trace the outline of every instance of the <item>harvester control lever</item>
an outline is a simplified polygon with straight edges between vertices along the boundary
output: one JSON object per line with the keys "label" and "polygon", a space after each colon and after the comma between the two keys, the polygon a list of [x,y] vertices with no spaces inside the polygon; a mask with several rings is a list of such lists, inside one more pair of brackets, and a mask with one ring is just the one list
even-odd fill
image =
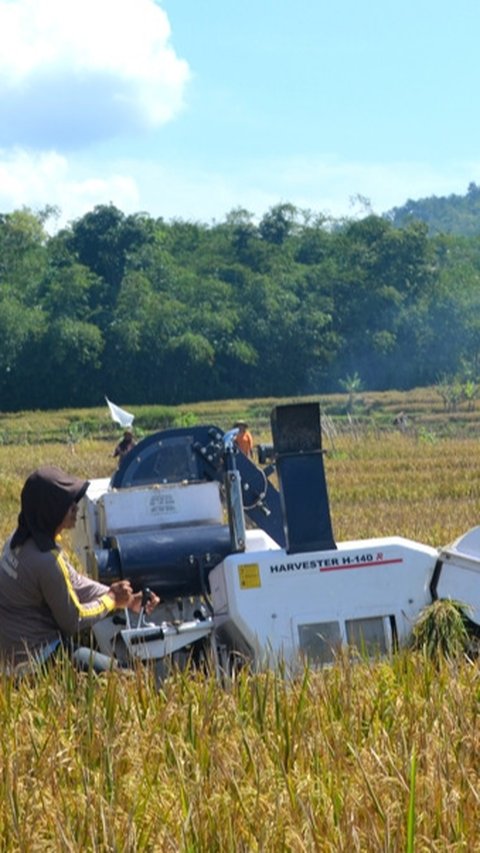
{"label": "harvester control lever", "polygon": [[151,589],[147,587],[142,590],[142,595],[141,604],[143,610],[151,599],[152,595]]}
{"label": "harvester control lever", "polygon": [[144,627],[147,623],[145,619],[145,609],[147,605],[151,599],[152,595],[152,591],[147,586],[142,590],[141,607],[138,615],[137,628]]}

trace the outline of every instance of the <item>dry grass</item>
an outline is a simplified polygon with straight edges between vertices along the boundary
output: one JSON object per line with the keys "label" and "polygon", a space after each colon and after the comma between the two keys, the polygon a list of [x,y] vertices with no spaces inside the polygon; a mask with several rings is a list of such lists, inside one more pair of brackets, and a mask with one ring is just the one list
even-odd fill
{"label": "dry grass", "polygon": [[[36,682],[0,680],[0,850],[27,853],[50,851],[258,851],[332,851],[480,851],[478,769],[480,749],[480,670],[477,662],[442,660],[434,663],[420,653],[401,653],[391,660],[367,663],[346,658],[319,673],[308,669],[294,682],[270,672],[256,676],[241,671],[231,683],[220,685],[209,674],[175,673],[159,692],[146,669],[129,676],[112,672],[102,677],[74,672],[67,661]],[[329,444],[326,464],[336,540],[397,534],[435,545],[445,544],[479,521],[479,448],[473,439],[424,441],[412,436],[370,434],[365,436],[340,434]],[[4,538],[15,524],[19,492],[26,475],[39,464],[54,463],[82,476],[106,476],[114,469],[109,442],[83,439],[75,444],[0,446],[0,533]]]}
{"label": "dry grass", "polygon": [[334,528],[337,540],[396,534],[435,546],[447,544],[467,529],[477,524],[480,517],[480,457],[478,439],[439,439],[433,442],[418,441],[412,437],[393,432],[354,439],[345,435],[335,440],[335,450],[326,454],[326,467]]}
{"label": "dry grass", "polygon": [[270,673],[254,676],[242,672],[231,685],[221,686],[210,677],[178,672],[159,692],[145,670],[126,680],[114,672],[102,678],[74,673],[66,663],[35,684],[22,683],[16,690],[5,681],[0,694],[2,772],[0,778],[0,841],[2,850],[129,851],[323,851],[406,850],[409,832],[419,850],[476,850],[480,799],[478,792],[478,725],[480,678],[476,665],[434,665],[422,656],[403,654],[388,662],[351,664],[346,658],[323,672],[306,671],[296,683]]}

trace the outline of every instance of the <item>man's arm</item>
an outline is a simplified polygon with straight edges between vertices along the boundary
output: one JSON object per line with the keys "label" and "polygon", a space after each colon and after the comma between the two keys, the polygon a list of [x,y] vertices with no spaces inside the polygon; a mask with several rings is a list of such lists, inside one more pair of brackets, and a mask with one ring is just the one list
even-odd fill
{"label": "man's arm", "polygon": [[78,574],[70,565],[62,553],[51,551],[49,555],[50,559],[43,564],[41,574],[41,588],[44,597],[60,630],[67,635],[71,635],[84,628],[92,625],[116,608],[116,600],[109,587],[94,582]]}

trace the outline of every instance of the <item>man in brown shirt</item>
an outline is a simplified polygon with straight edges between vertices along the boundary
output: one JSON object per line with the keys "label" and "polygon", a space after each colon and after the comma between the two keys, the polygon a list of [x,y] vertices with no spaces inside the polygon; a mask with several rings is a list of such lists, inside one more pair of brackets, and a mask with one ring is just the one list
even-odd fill
{"label": "man in brown shirt", "polygon": [[[87,490],[89,483],[71,476],[55,466],[45,466],[34,471],[26,480],[21,495],[21,509],[16,530],[6,543],[0,558],[0,658],[13,668],[32,659],[41,662],[50,656],[65,637],[70,637],[87,628],[117,608],[127,608],[139,612],[142,593],[133,594],[129,581],[118,581],[108,587],[78,573],[69,562],[58,538],[61,530],[75,527],[78,502]],[[149,605],[149,612],[159,601],[155,595]]]}
{"label": "man in brown shirt", "polygon": [[123,437],[116,447],[113,453],[114,458],[118,457],[119,465],[124,457],[129,453],[132,448],[136,446],[136,442],[133,435],[132,429],[130,428],[124,431]]}

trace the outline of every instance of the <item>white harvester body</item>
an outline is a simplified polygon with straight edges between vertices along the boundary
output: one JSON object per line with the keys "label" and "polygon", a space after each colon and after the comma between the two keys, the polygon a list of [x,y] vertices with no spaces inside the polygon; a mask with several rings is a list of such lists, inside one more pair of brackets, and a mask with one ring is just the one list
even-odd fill
{"label": "white harvester body", "polygon": [[464,602],[474,631],[480,624],[480,527],[472,529],[451,545],[438,549],[397,536],[334,543],[323,466],[318,406],[312,406],[289,407],[273,421],[279,491],[269,482],[268,474],[233,448],[232,437],[213,427],[172,430],[149,437],[131,451],[113,478],[92,480],[82,503],[74,539],[75,552],[87,573],[107,583],[127,577],[135,589],[152,589],[161,597],[161,604],[148,619],[118,613],[96,624],[95,633],[99,650],[129,665],[133,660],[162,661],[209,647],[221,667],[233,658],[244,660],[257,669],[280,664],[293,669],[306,658],[314,664],[330,664],[341,647],[353,647],[366,656],[384,655],[409,642],[418,615],[438,597]]}

